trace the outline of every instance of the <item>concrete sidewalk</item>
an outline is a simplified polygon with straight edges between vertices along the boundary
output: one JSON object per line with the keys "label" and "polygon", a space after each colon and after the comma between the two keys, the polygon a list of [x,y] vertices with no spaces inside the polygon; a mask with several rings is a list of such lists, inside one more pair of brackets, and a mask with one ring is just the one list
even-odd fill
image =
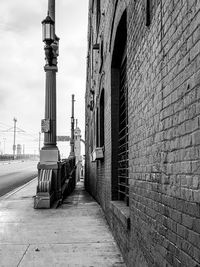
{"label": "concrete sidewalk", "polygon": [[83,188],[83,184],[79,183],[73,194],[65,200],[64,204],[59,209],[37,210],[33,209],[33,196],[35,195],[37,179],[36,179],[12,193],[0,199],[0,267],[6,266],[11,267],[30,267],[38,267],[42,266],[46,267],[57,266],[85,266],[89,267],[96,266],[126,266],[123,260],[106,222],[100,207],[91,196],[87,194]]}

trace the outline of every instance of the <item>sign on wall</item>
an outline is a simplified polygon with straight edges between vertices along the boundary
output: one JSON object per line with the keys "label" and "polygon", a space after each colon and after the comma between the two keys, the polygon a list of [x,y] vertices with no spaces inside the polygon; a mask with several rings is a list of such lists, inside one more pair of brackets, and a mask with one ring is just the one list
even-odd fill
{"label": "sign on wall", "polygon": [[57,141],[61,141],[62,142],[66,141],[70,141],[71,137],[70,139],[70,136],[57,136]]}
{"label": "sign on wall", "polygon": [[41,120],[41,131],[42,133],[46,133],[50,132],[50,120],[48,119],[45,119]]}

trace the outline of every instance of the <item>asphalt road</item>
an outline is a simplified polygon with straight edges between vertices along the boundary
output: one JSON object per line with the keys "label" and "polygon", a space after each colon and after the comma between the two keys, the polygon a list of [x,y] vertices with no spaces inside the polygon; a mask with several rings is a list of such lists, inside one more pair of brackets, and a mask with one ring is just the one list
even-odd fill
{"label": "asphalt road", "polygon": [[38,161],[24,161],[26,162],[18,161],[12,161],[9,163],[4,163],[0,161],[0,196],[4,196],[3,195],[28,182],[37,176],[37,165]]}

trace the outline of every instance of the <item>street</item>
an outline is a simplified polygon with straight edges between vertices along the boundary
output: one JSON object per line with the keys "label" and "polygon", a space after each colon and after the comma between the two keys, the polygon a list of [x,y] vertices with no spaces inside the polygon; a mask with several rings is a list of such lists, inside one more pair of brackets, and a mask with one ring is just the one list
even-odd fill
{"label": "street", "polygon": [[37,161],[11,161],[10,163],[6,163],[0,162],[0,197],[18,187],[28,182],[37,176]]}

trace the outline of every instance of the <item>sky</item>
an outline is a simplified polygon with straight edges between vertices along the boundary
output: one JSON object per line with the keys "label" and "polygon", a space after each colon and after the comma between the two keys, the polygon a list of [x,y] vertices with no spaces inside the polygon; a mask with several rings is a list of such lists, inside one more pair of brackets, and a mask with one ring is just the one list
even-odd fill
{"label": "sky", "polygon": [[[17,120],[16,144],[20,144],[25,147],[25,153],[38,153],[39,141],[39,133],[41,130],[41,121],[44,117],[45,105],[45,76],[44,67],[45,63],[44,56],[44,43],[42,43],[42,31],[41,22],[47,15],[48,0],[1,0],[0,17],[0,34],[1,38],[0,47],[1,54],[0,75],[0,153],[12,153],[14,116]],[[57,135],[70,135],[71,126],[70,122],[71,112],[71,95],[75,94],[75,117],[81,130],[83,139],[84,139],[84,126],[86,71],[87,31],[88,5],[88,0],[56,0],[56,34],[60,39],[57,80]],[[68,153],[69,149],[69,143],[60,143],[59,141],[58,146],[62,154]]]}

